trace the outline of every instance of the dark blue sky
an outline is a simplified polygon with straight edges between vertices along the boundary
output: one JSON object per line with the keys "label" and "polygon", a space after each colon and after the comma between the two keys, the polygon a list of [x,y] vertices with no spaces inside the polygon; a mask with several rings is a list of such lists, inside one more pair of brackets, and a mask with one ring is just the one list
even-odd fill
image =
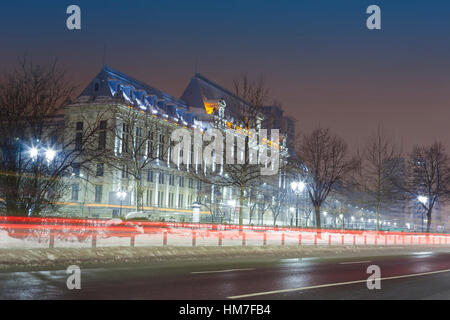
{"label": "dark blue sky", "polygon": [[[226,87],[231,87],[232,80],[244,71],[254,76],[263,75],[273,98],[282,102],[287,113],[298,118],[298,130],[308,130],[318,123],[329,126],[353,144],[361,140],[381,122],[388,131],[410,144],[431,142],[435,139],[444,140],[450,149],[450,130],[447,122],[450,117],[449,99],[450,77],[450,2],[435,1],[282,0],[172,1],[162,0],[140,1],[23,1],[17,0],[0,3],[0,68],[8,68],[16,62],[16,58],[26,53],[38,62],[45,63],[57,58],[68,70],[81,89],[101,69],[104,45],[106,48],[106,63],[175,96],[179,96],[193,74],[197,59],[199,72]],[[70,31],[65,28],[66,9],[69,4],[78,4],[82,11],[82,31]],[[370,31],[365,27],[366,9],[371,4],[380,5],[382,12],[382,30]]]}

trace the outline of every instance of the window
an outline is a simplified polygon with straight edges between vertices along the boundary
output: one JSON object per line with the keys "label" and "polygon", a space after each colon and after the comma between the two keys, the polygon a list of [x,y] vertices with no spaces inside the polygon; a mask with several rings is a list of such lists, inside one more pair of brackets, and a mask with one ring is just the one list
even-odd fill
{"label": "window", "polygon": [[153,174],[154,176],[154,174],[152,170],[148,170],[147,177],[147,181],[149,182],[153,182],[154,180]]}
{"label": "window", "polygon": [[100,85],[100,81],[99,79],[95,79],[94,82],[94,92],[98,92],[99,90]]}
{"label": "window", "polygon": [[101,120],[100,123],[100,129],[102,130],[106,130],[107,126],[107,120]]}
{"label": "window", "polygon": [[102,201],[102,185],[95,185],[95,202],[97,203],[101,203]]}
{"label": "window", "polygon": [[174,195],[175,197],[174,193],[169,193],[169,208],[173,208],[174,206]]}
{"label": "window", "polygon": [[161,134],[159,136],[158,154],[158,158],[161,160],[164,160],[164,136],[165,135]]}
{"label": "window", "polygon": [[102,163],[98,163],[97,165],[96,172],[96,176],[100,176],[100,177],[104,175],[104,164]]}
{"label": "window", "polygon": [[183,204],[183,200],[184,196],[183,194],[179,194],[178,199],[178,208],[182,208],[184,207]]}
{"label": "window", "polygon": [[164,192],[162,191],[158,191],[158,206],[161,207],[163,206],[164,196]]}
{"label": "window", "polygon": [[180,176],[179,179],[179,187],[185,188],[184,187],[184,177]]}
{"label": "window", "polygon": [[197,183],[197,190],[201,190],[202,188],[202,183],[203,182],[199,181]]}
{"label": "window", "polygon": [[136,151],[137,149],[137,154],[140,158],[141,157],[144,155],[144,149],[143,151],[145,144],[143,143],[144,141],[144,139],[142,139],[142,127],[136,127],[135,147]]}
{"label": "window", "polygon": [[75,201],[79,201],[78,200],[79,184],[72,184],[72,191],[71,200]]}
{"label": "window", "polygon": [[128,168],[127,166],[123,166],[122,169],[122,178],[128,178],[129,173],[128,172]]}
{"label": "window", "polygon": [[170,186],[174,186],[174,179],[175,181],[174,176],[173,174],[169,174],[169,184]]}
{"label": "window", "polygon": [[122,142],[122,153],[128,153],[128,143],[129,137],[128,133],[129,131],[129,127],[127,124],[123,124]]}
{"label": "window", "polygon": [[98,149],[101,150],[105,149],[106,145],[106,131],[100,131],[99,134],[99,140]]}
{"label": "window", "polygon": [[147,190],[147,205],[152,205],[153,203],[153,190]]}
{"label": "window", "polygon": [[80,131],[83,130],[83,122],[77,122],[76,125],[76,131]]}
{"label": "window", "polygon": [[189,178],[189,188],[193,189],[194,188],[193,185],[193,179],[191,178]]}
{"label": "window", "polygon": [[83,136],[82,132],[76,132],[75,139],[75,150],[81,150],[82,144],[82,138]]}
{"label": "window", "polygon": [[153,141],[154,137],[154,133],[152,132],[149,133],[148,148],[148,158],[153,159],[154,151],[154,143]]}
{"label": "window", "polygon": [[158,179],[159,184],[164,184],[164,173],[160,172],[162,173],[159,173],[159,181]]}
{"label": "window", "polygon": [[79,177],[80,175],[80,164],[78,163],[74,163],[72,166],[73,170],[73,174],[75,177]]}

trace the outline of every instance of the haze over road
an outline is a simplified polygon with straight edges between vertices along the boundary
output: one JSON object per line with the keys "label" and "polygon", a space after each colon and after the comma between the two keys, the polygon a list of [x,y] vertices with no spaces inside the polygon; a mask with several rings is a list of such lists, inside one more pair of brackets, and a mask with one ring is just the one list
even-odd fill
{"label": "haze over road", "polygon": [[[411,254],[370,257],[353,257],[276,259],[272,258],[253,260],[199,262],[150,265],[140,265],[105,268],[81,269],[81,290],[68,290],[66,286],[67,275],[65,270],[27,272],[8,272],[0,273],[0,299],[199,299],[368,299],[450,299],[450,253],[442,252],[429,252],[425,249]],[[381,269],[381,290],[369,290],[366,285],[368,265],[378,265]]]}

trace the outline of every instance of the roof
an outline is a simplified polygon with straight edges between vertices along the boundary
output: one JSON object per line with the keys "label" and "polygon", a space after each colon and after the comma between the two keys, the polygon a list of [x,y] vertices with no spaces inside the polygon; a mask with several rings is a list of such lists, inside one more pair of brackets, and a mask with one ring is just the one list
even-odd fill
{"label": "roof", "polygon": [[219,85],[197,72],[191,79],[187,87],[180,98],[190,106],[206,109],[208,101],[209,100],[217,101],[223,99],[227,105],[225,112],[226,116],[231,118],[242,113],[241,109],[249,105],[246,101],[232,93],[228,90]]}
{"label": "roof", "polygon": [[193,115],[188,112],[187,104],[183,101],[149,85],[146,84],[110,67],[105,65],[101,70],[80,94],[76,101],[79,102],[85,102],[99,100],[121,100],[126,102],[150,113],[157,114],[166,115],[176,121],[180,120],[186,124],[193,124]]}

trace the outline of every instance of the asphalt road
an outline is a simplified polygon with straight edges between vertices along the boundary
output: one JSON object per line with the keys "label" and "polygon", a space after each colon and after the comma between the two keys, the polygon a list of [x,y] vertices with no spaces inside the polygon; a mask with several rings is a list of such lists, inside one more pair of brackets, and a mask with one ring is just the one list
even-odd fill
{"label": "asphalt road", "polygon": [[[450,253],[422,251],[398,256],[317,258],[267,259],[231,261],[217,261],[206,263],[197,263],[146,265],[139,265],[122,267],[81,269],[81,290],[69,290],[66,285],[67,275],[65,270],[29,272],[16,272],[0,273],[0,299],[171,299],[259,299],[412,299],[450,299]],[[366,268],[371,265],[378,265],[381,271],[381,289],[368,290],[366,281],[369,275]]]}

